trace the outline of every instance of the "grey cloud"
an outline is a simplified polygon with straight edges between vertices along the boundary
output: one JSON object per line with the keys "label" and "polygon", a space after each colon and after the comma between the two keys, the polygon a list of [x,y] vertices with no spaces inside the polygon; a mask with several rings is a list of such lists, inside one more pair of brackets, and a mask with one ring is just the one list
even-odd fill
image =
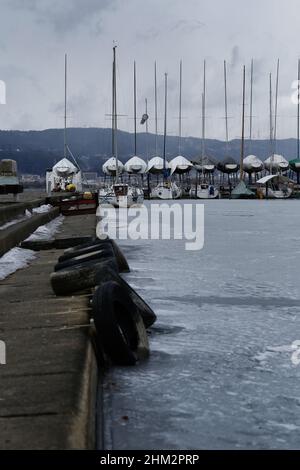
{"label": "grey cloud", "polygon": [[238,64],[240,64],[240,54],[239,47],[236,45],[232,48],[231,53],[231,57],[229,63],[230,67],[233,69],[235,69]]}
{"label": "grey cloud", "polygon": [[146,41],[150,41],[159,37],[163,35],[167,35],[171,33],[175,33],[180,35],[183,34],[188,34],[203,28],[205,26],[204,23],[197,20],[188,20],[180,19],[180,20],[173,22],[166,26],[162,28],[152,27],[143,31],[138,32],[138,38]]}
{"label": "grey cloud", "polygon": [[[247,66],[247,98],[249,102],[249,77],[251,56],[254,61],[254,135],[268,136],[268,73],[272,71],[275,78],[277,56],[281,57],[279,113],[283,116],[295,115],[297,110],[290,104],[291,81],[296,78],[298,53],[298,24],[299,0],[288,0],[277,2],[273,0],[254,0],[245,4],[236,0],[187,0],[36,0],[0,0],[2,25],[0,33],[0,78],[7,81],[11,100],[5,108],[1,108],[1,127],[31,126],[35,128],[61,126],[63,122],[63,53],[68,50],[70,67],[69,72],[69,105],[70,123],[109,125],[104,115],[111,110],[111,47],[114,39],[120,45],[118,56],[118,105],[120,113],[128,115],[128,119],[120,119],[120,128],[132,131],[132,61],[136,58],[138,70],[138,96],[139,112],[144,109],[144,97],[147,96],[150,115],[149,126],[153,130],[154,85],[153,64],[157,59],[159,91],[159,117],[163,118],[164,85],[163,72],[169,71],[169,131],[176,132],[178,128],[178,99],[179,59],[183,58],[183,114],[186,118],[183,122],[184,133],[198,136],[201,130],[202,59],[207,57],[207,136],[224,138],[224,102],[223,59],[228,61],[228,100],[230,119],[230,136],[238,135],[240,131],[242,64]],[[295,121],[281,119],[278,137],[291,136],[296,126]]]}
{"label": "grey cloud", "polygon": [[37,22],[51,25],[57,33],[62,34],[73,30],[83,25],[85,22],[90,21],[96,18],[96,27],[99,32],[101,31],[101,18],[99,21],[99,16],[105,11],[113,7],[117,0],[71,0],[67,1],[55,0],[9,0],[9,4],[11,8],[29,10],[34,14]]}

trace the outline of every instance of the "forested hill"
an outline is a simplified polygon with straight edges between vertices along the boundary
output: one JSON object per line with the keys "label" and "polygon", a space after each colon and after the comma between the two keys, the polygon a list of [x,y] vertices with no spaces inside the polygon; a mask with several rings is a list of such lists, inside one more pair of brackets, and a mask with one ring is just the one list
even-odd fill
{"label": "forested hill", "polygon": [[[41,131],[0,131],[0,158],[14,158],[18,163],[19,172],[44,175],[46,169],[50,167],[63,156],[63,129],[49,129]],[[111,156],[111,130],[96,128],[71,128],[67,130],[69,147],[84,171],[101,171],[101,167],[104,161]],[[137,154],[145,159],[155,155],[155,138],[154,134],[138,133],[137,138]],[[118,152],[120,160],[125,161],[133,155],[134,145],[134,135],[123,131],[118,131]],[[197,138],[190,137],[182,139],[181,154],[190,159],[196,158],[200,155],[201,147],[201,141]],[[270,153],[270,145],[268,140],[257,140],[252,142],[251,148],[246,140],[245,154],[252,153],[265,160]],[[223,159],[226,154],[226,146],[223,141],[207,139],[206,144],[206,154],[218,160]],[[277,153],[282,153],[288,160],[296,157],[296,139],[285,139],[277,142]],[[178,137],[170,135],[167,139],[167,158],[170,159],[178,155]],[[230,142],[230,155],[236,159],[240,158],[240,140],[236,139]],[[163,136],[158,136],[158,153],[162,155],[163,143]]]}

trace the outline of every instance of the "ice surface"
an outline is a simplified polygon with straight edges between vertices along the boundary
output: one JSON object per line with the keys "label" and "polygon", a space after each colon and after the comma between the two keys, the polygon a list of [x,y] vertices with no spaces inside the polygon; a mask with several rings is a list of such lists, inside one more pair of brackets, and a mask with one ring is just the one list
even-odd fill
{"label": "ice surface", "polygon": [[[150,360],[135,367],[111,369],[104,382],[106,410],[105,435],[107,447],[117,449],[209,449],[300,448],[300,404],[300,366],[295,366],[291,360],[293,342],[300,339],[299,220],[300,201],[249,201],[218,200],[205,202],[205,244],[203,250],[196,252],[184,251],[184,241],[145,240],[120,242],[132,269],[126,278],[154,309],[158,316],[158,321],[152,329],[150,337],[151,353]],[[121,417],[125,415],[130,418],[125,422]]]}

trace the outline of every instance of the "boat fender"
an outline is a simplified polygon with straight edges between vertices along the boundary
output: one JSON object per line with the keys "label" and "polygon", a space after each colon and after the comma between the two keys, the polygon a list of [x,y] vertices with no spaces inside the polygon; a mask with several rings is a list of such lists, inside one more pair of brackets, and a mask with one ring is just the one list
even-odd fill
{"label": "boat fender", "polygon": [[110,246],[109,244],[104,244],[95,243],[80,249],[72,250],[72,252],[69,252],[62,255],[58,258],[58,262],[63,262],[71,259],[75,257],[95,252]]}
{"label": "boat fender", "polygon": [[136,306],[146,328],[148,328],[154,324],[157,318],[154,312],[151,308],[139,295],[118,273],[116,270],[112,269],[107,265],[103,265],[98,268],[96,275],[96,285],[99,286],[108,281],[115,281],[125,289],[129,294],[132,300]]}
{"label": "boat fender", "polygon": [[103,240],[101,240],[95,237],[91,237],[89,241],[84,242],[75,246],[69,247],[64,251],[64,254],[68,254],[73,252],[79,250],[98,244],[104,244],[111,239],[107,238]]}
{"label": "boat fender", "polygon": [[83,264],[84,263],[93,261],[95,262],[110,258],[114,258],[114,253],[111,247],[106,247],[106,248],[98,250],[98,251],[77,256],[63,262],[60,262],[55,265],[54,270],[54,271],[58,271],[67,268],[71,267],[75,267],[79,264]]}
{"label": "boat fender", "polygon": [[53,291],[57,296],[66,296],[88,289],[95,287],[98,283],[98,278],[97,274],[100,269],[109,270],[117,273],[118,267],[114,258],[109,258],[100,262],[91,261],[73,266],[54,272],[50,276],[50,280]]}
{"label": "boat fender", "polygon": [[142,356],[144,359],[146,351],[149,352],[149,347],[147,335],[136,307],[127,291],[116,282],[112,281],[102,284],[95,292],[93,297],[92,306],[95,327],[97,332],[97,338],[105,352],[115,365],[135,365],[140,358],[140,348],[142,351]]}
{"label": "boat fender", "polygon": [[107,246],[111,245],[113,249],[117,262],[119,266],[119,272],[131,272],[127,261],[122,251],[115,241],[111,239],[102,240],[96,239],[93,242],[85,244],[70,250],[66,250],[64,255],[59,258],[59,262],[65,261],[76,256],[80,254],[90,253],[96,250],[100,246]]}

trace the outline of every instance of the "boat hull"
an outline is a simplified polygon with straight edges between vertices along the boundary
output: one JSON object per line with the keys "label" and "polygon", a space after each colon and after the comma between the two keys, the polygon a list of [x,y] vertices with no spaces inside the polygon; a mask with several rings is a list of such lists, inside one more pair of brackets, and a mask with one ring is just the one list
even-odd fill
{"label": "boat hull", "polygon": [[266,188],[260,188],[260,191],[264,198],[268,197],[268,199],[286,199],[290,197],[291,197],[293,191],[291,188],[287,188],[285,191],[281,190],[275,190],[271,188],[268,188],[268,191],[266,191]]}
{"label": "boat hull", "polygon": [[170,187],[162,185],[158,185],[152,192],[152,198],[156,198],[164,200],[168,200],[177,199],[181,197],[181,193],[182,193],[180,189],[177,185],[173,184]]}
{"label": "boat hull", "polygon": [[[197,198],[200,199],[215,199],[219,197],[219,189],[218,191],[215,187],[214,189],[212,193],[212,191],[210,192],[209,188],[201,189],[202,188],[197,188]],[[196,189],[191,189],[190,194],[191,197],[195,198]]]}

